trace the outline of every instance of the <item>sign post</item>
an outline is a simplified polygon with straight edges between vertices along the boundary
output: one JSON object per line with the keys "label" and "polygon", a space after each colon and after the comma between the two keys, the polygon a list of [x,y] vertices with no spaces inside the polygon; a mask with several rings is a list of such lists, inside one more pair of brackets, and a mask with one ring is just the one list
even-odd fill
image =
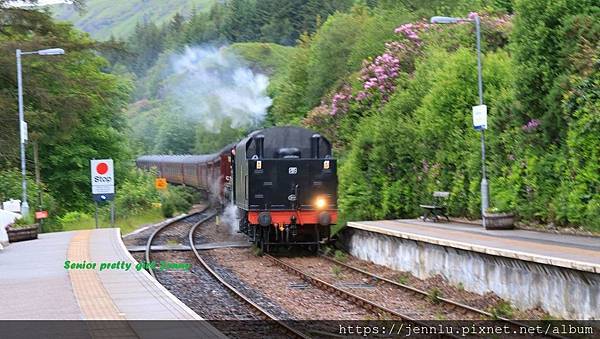
{"label": "sign post", "polygon": [[[114,165],[112,159],[102,159],[98,160],[90,160],[91,168],[91,178],[92,194],[96,209],[95,217],[96,221],[96,228],[98,228],[98,202],[113,201],[115,192],[114,189]],[[111,226],[114,226],[114,205],[111,203]]]}

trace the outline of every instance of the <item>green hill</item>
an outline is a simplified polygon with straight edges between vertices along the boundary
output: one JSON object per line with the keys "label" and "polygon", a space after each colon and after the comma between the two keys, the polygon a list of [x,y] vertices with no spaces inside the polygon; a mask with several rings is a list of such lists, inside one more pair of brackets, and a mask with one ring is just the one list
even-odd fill
{"label": "green hill", "polygon": [[72,22],[76,27],[89,33],[95,38],[101,40],[107,39],[112,35],[123,38],[128,36],[133,30],[137,22],[150,21],[160,24],[166,22],[178,12],[186,16],[194,10],[199,11],[208,11],[215,0],[131,0],[123,1],[101,0],[87,0],[84,13],[80,13],[70,4],[60,4],[48,6],[56,19]]}

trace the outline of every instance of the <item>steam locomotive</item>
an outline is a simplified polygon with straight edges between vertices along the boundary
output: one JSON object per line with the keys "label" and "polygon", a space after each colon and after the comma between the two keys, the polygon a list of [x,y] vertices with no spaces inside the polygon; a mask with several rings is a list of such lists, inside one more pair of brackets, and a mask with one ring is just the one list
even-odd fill
{"label": "steam locomotive", "polygon": [[172,156],[156,155],[143,156],[137,159],[137,166],[146,169],[154,167],[168,182],[195,187],[212,193],[222,204],[231,203],[237,207],[239,219],[239,231],[248,235],[253,243],[268,253],[274,247],[301,245],[317,250],[321,242],[329,238],[331,225],[337,223],[337,164],[333,156],[330,142],[319,134],[304,128],[296,127],[274,127],[253,132],[235,145],[229,145],[217,153],[206,155],[176,155]]}

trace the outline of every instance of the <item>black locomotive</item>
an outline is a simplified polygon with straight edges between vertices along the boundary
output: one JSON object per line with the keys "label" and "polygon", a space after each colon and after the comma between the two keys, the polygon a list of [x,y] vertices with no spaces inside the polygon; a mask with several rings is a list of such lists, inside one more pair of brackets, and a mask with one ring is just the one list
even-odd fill
{"label": "black locomotive", "polygon": [[330,226],[337,222],[337,189],[336,160],[332,158],[330,142],[320,135],[307,129],[296,127],[274,127],[254,132],[237,144],[232,159],[234,188],[233,199],[240,212],[240,231],[251,237],[252,241],[266,251],[270,251],[272,245],[311,245],[314,249],[318,249],[319,243],[330,235]]}

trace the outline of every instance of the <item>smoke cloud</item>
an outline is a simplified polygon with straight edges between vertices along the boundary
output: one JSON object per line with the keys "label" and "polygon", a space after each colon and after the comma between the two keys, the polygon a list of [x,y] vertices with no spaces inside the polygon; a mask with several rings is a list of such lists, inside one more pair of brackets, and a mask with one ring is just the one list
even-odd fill
{"label": "smoke cloud", "polygon": [[232,204],[228,204],[225,208],[221,217],[223,223],[227,225],[228,227],[229,234],[236,234],[239,228],[239,223],[240,219],[238,215],[238,209],[236,205]]}
{"label": "smoke cloud", "polygon": [[181,108],[184,115],[192,121],[202,123],[208,129],[219,128],[223,121],[229,121],[232,128],[248,128],[258,126],[263,120],[267,112],[267,108],[272,104],[272,99],[267,96],[266,92],[269,82],[267,76],[253,71],[243,59],[222,47],[203,46],[205,47],[186,47],[182,53],[173,55],[170,61],[173,73],[165,87],[167,96],[173,100],[175,104]]}

